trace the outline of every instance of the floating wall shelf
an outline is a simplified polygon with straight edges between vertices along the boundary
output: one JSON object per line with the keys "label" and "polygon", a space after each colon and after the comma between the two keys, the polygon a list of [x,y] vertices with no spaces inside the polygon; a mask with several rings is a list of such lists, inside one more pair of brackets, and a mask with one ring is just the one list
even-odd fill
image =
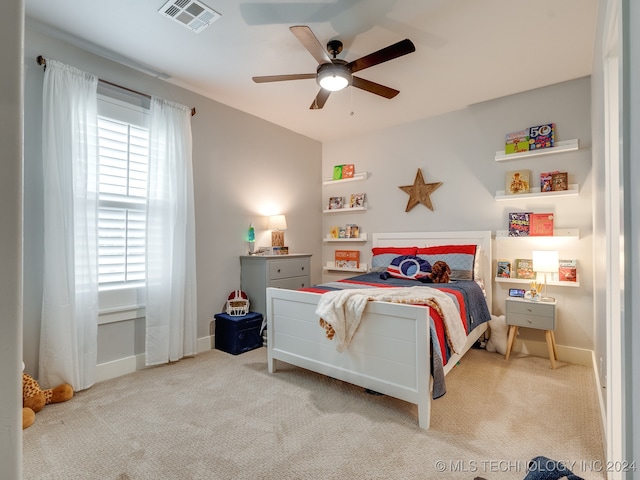
{"label": "floating wall shelf", "polygon": [[579,229],[554,229],[553,233],[554,232],[553,236],[527,236],[517,237],[509,236],[508,230],[500,230],[496,231],[495,239],[500,241],[504,240],[515,241],[525,239],[529,239],[537,241],[540,240],[559,238],[568,239],[579,239]]}
{"label": "floating wall shelf", "polygon": [[578,138],[566,141],[556,142],[554,147],[552,147],[536,150],[507,154],[503,151],[497,151],[495,155],[495,161],[506,161],[532,157],[544,155],[575,151],[579,149]]}
{"label": "floating wall shelf", "polygon": [[345,213],[360,212],[365,211],[367,210],[367,206],[366,204],[362,207],[346,207],[335,209],[327,209],[323,210],[323,213],[329,214],[340,213]]}
{"label": "floating wall shelf", "polygon": [[545,192],[541,192],[539,187],[531,188],[531,193],[515,194],[505,194],[504,190],[496,192],[495,199],[497,201],[515,201],[527,199],[536,199],[566,196],[575,196],[579,194],[579,188],[577,184],[569,184],[567,190]]}
{"label": "floating wall shelf", "polygon": [[[498,283],[506,283],[529,284],[534,280],[532,279],[506,278],[505,277],[495,277],[494,280]],[[574,282],[570,282],[564,281],[563,282],[557,281],[548,281],[547,284],[549,286],[577,287],[581,287],[579,281]],[[544,285],[544,281],[538,283],[541,283]]]}
{"label": "floating wall shelf", "polygon": [[327,262],[327,265],[322,269],[325,271],[347,272],[360,273],[367,273],[367,264],[361,263],[359,268],[344,268],[336,267],[334,262]]}
{"label": "floating wall shelf", "polygon": [[337,238],[328,236],[323,239],[326,242],[356,242],[354,243],[360,242],[365,243],[367,240],[367,235],[368,234],[364,233],[359,236],[360,237],[354,238]]}
{"label": "floating wall shelf", "polygon": [[356,181],[362,181],[367,179],[368,173],[369,172],[362,172],[358,173],[354,173],[354,176],[350,178],[334,180],[335,179],[327,179],[323,181],[323,185],[328,185],[337,184]]}

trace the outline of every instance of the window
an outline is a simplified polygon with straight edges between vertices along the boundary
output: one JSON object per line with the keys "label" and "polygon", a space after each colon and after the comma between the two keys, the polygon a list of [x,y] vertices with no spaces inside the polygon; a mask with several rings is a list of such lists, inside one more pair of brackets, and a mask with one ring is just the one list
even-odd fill
{"label": "window", "polygon": [[98,130],[99,164],[98,264],[99,286],[101,290],[144,286],[145,281],[146,211],[149,141],[148,128],[146,128],[146,115],[143,109],[110,99],[106,100],[102,98],[99,104]]}

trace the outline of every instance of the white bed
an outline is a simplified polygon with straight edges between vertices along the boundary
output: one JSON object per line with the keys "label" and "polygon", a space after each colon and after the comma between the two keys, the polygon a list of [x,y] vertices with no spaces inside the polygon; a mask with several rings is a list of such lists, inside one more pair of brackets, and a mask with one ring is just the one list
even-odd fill
{"label": "white bed", "polygon": [[[415,404],[418,408],[418,425],[424,429],[429,429],[431,393],[429,308],[417,306],[373,301],[368,303],[358,329],[346,351],[339,353],[334,342],[327,339],[315,313],[320,294],[274,288],[267,288],[267,305],[268,369],[270,373],[276,372],[276,359],[281,361],[344,381]],[[478,244],[477,262],[485,287],[488,307],[491,312],[491,231],[463,231],[459,232],[424,232],[373,234],[373,247],[390,246],[417,246]],[[488,324],[484,322],[469,333],[467,344],[462,352],[451,357],[445,367],[445,375],[485,331]]]}

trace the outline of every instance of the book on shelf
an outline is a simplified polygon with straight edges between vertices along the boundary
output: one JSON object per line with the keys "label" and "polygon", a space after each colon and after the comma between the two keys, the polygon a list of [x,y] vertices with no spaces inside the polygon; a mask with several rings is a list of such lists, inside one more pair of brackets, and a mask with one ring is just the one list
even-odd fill
{"label": "book on shelf", "polygon": [[568,260],[564,260],[560,259],[559,262],[559,266],[558,277],[559,281],[564,282],[577,282],[577,260],[573,259]]}
{"label": "book on shelf", "polygon": [[522,170],[508,171],[505,175],[505,194],[509,195],[514,194],[518,194],[529,193],[530,187],[530,180],[531,172],[527,168]]}
{"label": "book on shelf", "polygon": [[342,179],[342,171],[343,165],[335,165],[333,168],[333,174],[332,176],[333,180],[338,180]]}
{"label": "book on shelf", "polygon": [[334,209],[342,209],[343,207],[343,197],[330,197],[329,202],[329,209],[333,210]]}
{"label": "book on shelf", "polygon": [[530,226],[530,218],[529,220],[530,213],[526,212],[512,212],[508,214],[508,236],[513,237],[518,237],[529,236]]}
{"label": "book on shelf", "polygon": [[568,190],[568,172],[553,172],[552,175],[552,191],[559,191]]}
{"label": "book on shelf", "polygon": [[552,175],[556,173],[561,173],[557,171],[553,171],[555,172],[542,172],[540,175],[540,186],[541,192],[547,192],[552,191]]}
{"label": "book on shelf", "polygon": [[505,139],[505,154],[509,154],[527,151],[529,150],[529,129],[523,130],[506,134]]}
{"label": "book on shelf", "polygon": [[347,224],[345,228],[345,238],[359,238],[359,226],[354,224]]}
{"label": "book on shelf", "polygon": [[529,220],[530,224],[529,233],[530,236],[553,236],[554,222],[554,215],[551,213],[529,213]]}
{"label": "book on shelf", "polygon": [[335,267],[340,268],[351,268],[355,269],[359,268],[360,264],[359,262],[360,258],[360,254],[359,250],[336,250],[334,254],[334,261]]}
{"label": "book on shelf", "polygon": [[330,237],[333,238],[339,238],[339,233],[340,227],[338,226],[331,226],[330,229]]}
{"label": "book on shelf", "polygon": [[364,205],[365,194],[363,193],[354,193],[356,194],[351,194],[350,199],[350,208],[363,207]]}
{"label": "book on shelf", "polygon": [[342,179],[352,178],[354,177],[355,169],[354,164],[344,164],[346,165],[342,165]]}
{"label": "book on shelf", "polygon": [[511,262],[507,260],[498,260],[497,263],[496,277],[503,278],[510,278],[511,276]]}
{"label": "book on shelf", "polygon": [[515,263],[515,270],[516,278],[521,279],[536,279],[536,275],[533,269],[532,263],[532,259],[516,259],[514,263]]}
{"label": "book on shelf", "polygon": [[553,123],[529,127],[529,150],[535,150],[553,147],[555,144],[555,124]]}

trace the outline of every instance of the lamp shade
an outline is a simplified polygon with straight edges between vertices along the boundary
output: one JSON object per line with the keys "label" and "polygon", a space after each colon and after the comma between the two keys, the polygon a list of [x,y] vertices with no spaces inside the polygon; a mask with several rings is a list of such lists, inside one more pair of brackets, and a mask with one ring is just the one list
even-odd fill
{"label": "lamp shade", "polygon": [[558,273],[559,256],[557,251],[532,251],[532,255],[533,271],[543,273]]}
{"label": "lamp shade", "polygon": [[274,215],[269,217],[268,222],[268,229],[271,230],[282,231],[287,229],[287,225],[285,215]]}

